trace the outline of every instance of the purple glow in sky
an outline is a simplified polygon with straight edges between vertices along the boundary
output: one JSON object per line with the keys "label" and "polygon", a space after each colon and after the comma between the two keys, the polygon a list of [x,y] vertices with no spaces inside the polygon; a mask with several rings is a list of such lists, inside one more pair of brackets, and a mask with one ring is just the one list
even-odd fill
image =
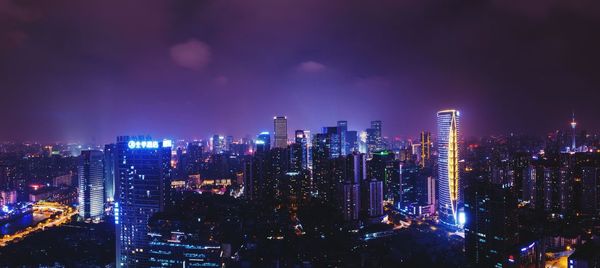
{"label": "purple glow in sky", "polygon": [[242,0],[220,1],[78,1],[72,0],[40,1],[0,0],[0,139],[54,141],[112,141],[116,135],[146,133],[161,137],[188,138],[205,138],[214,133],[238,136],[272,129],[273,115],[288,115],[290,131],[307,128],[316,131],[339,120],[348,120],[350,129],[360,130],[368,127],[370,120],[384,120],[384,134],[390,136],[413,136],[421,130],[435,130],[435,112],[440,109],[457,108],[462,111],[463,132],[469,136],[513,131],[541,133],[567,127],[573,109],[582,128],[599,131],[600,63],[600,2],[588,0],[576,1],[439,1],[427,0],[371,1],[314,0],[292,1]]}

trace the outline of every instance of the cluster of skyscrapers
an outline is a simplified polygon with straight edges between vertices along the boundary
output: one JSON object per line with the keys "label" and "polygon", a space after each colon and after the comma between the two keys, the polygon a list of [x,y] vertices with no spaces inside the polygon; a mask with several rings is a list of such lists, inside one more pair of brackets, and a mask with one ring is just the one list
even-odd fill
{"label": "cluster of skyscrapers", "polygon": [[565,148],[548,141],[544,150],[520,144],[514,148],[511,142],[484,142],[466,145],[460,134],[460,112],[456,110],[442,110],[437,113],[437,135],[435,147],[429,131],[422,131],[417,141],[406,143],[385,138],[382,134],[382,121],[371,121],[371,127],[360,133],[348,129],[348,121],[342,121],[317,133],[306,130],[294,130],[292,140],[288,138],[287,116],[274,116],[273,134],[261,131],[254,139],[247,138],[237,141],[230,136],[215,135],[206,143],[201,141],[187,142],[183,147],[169,140],[157,140],[142,136],[118,136],[116,143],[105,146],[104,152],[91,150],[82,152],[79,169],[79,205],[82,218],[95,220],[103,216],[106,201],[112,205],[117,231],[117,266],[171,265],[194,262],[179,247],[205,249],[204,256],[212,256],[206,265],[215,265],[219,246],[203,240],[193,242],[180,240],[179,229],[161,230],[162,234],[148,230],[148,221],[156,214],[177,203],[174,191],[194,180],[196,185],[206,186],[205,180],[231,187],[229,194],[255,202],[269,204],[295,212],[314,202],[335,208],[350,228],[360,228],[381,222],[385,215],[384,204],[391,204],[390,208],[406,215],[423,219],[436,219],[451,231],[465,231],[467,257],[473,265],[489,265],[534,264],[543,262],[544,241],[538,235],[525,235],[517,215],[525,207],[554,219],[589,215],[596,218],[600,212],[600,161],[592,146],[575,146],[575,130],[569,147]]}

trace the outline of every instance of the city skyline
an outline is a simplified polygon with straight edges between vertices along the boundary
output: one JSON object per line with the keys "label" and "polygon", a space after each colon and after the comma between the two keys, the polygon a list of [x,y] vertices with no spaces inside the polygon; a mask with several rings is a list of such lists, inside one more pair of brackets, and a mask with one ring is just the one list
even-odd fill
{"label": "city skyline", "polygon": [[8,0],[0,8],[7,26],[0,29],[0,78],[3,82],[0,112],[0,124],[7,126],[0,135],[0,140],[93,141],[105,142],[118,135],[148,133],[154,136],[204,137],[214,132],[242,136],[271,128],[267,118],[277,115],[289,116],[289,129],[317,129],[328,122],[347,119],[352,129],[365,129],[371,119],[386,121],[385,135],[416,136],[420,130],[433,130],[436,124],[428,119],[438,110],[454,108],[464,111],[464,132],[474,136],[511,132],[543,134],[561,127],[574,109],[581,127],[593,131],[600,130],[600,123],[594,118],[600,111],[597,103],[600,82],[593,72],[600,56],[600,40],[595,33],[600,3],[593,1],[567,3],[552,1],[504,4],[494,1],[476,4],[427,1],[386,1],[377,5],[332,1],[270,2],[250,6],[244,2],[154,1],[137,10],[137,2],[102,1],[86,4],[65,0],[52,5]]}
{"label": "city skyline", "polygon": [[0,267],[351,267],[492,267],[579,268],[600,267],[600,75],[600,0],[492,0],[486,1],[416,0],[351,1],[345,0],[56,0],[52,1],[0,0]]}
{"label": "city skyline", "polygon": [[[86,144],[101,145],[113,142],[115,136],[141,135],[155,137],[163,137],[175,140],[204,141],[211,141],[214,136],[225,135],[233,137],[237,140],[248,137],[254,139],[258,135],[268,132],[273,140],[275,131],[272,120],[269,126],[262,128],[254,127],[255,132],[247,131],[242,131],[243,134],[233,135],[228,132],[221,132],[209,130],[205,130],[185,135],[176,134],[172,131],[168,131],[155,129],[144,132],[139,132],[117,133],[113,136],[107,137],[106,140],[99,139],[95,136],[63,140],[31,139],[21,138],[0,140],[0,142],[29,142],[47,144],[58,144],[63,143]],[[508,130],[503,132],[482,134],[468,133],[460,136],[461,140],[490,136],[519,134],[520,135],[543,136],[558,131],[574,133],[578,135],[582,131],[589,133],[596,133],[597,131],[593,129],[582,127],[578,118],[577,121],[577,129],[572,127],[575,119],[572,113],[567,119],[560,122],[555,120],[555,123],[564,123],[546,131],[534,132],[519,132]],[[321,125],[314,128],[306,128],[298,127],[306,124],[291,122],[292,127],[290,127],[290,121],[285,115],[287,128],[287,138],[288,143],[294,141],[295,130],[300,130],[311,131],[317,134],[324,127],[328,125],[334,125],[335,122],[349,122],[347,129],[360,133],[368,131],[372,127],[373,120],[368,120],[362,124],[358,124],[364,127],[358,127],[349,120],[326,122]],[[388,134],[386,121],[379,120],[383,123],[382,136],[389,140],[399,139],[419,142],[423,131],[435,133],[434,130],[438,127],[434,116],[440,111],[436,111],[428,118],[431,124],[430,128],[422,129],[411,129],[412,134],[402,135],[392,133]],[[461,109],[455,109],[461,111],[461,119],[464,115]],[[464,122],[461,125],[461,129],[465,129]],[[457,107],[449,107],[450,111]],[[269,118],[264,120],[268,124]]]}

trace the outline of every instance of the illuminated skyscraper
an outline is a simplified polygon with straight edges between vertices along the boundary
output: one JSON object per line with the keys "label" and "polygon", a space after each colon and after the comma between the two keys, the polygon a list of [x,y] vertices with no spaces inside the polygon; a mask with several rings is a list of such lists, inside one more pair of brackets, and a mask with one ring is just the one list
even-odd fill
{"label": "illuminated skyscraper", "polygon": [[385,149],[384,148],[382,130],[382,121],[378,120],[374,120],[376,121],[371,121],[371,129],[374,129],[374,136],[376,149],[377,151]]}
{"label": "illuminated skyscraper", "polygon": [[114,201],[115,189],[115,171],[116,149],[116,144],[107,144],[104,148],[104,180],[105,200],[109,202]]}
{"label": "illuminated skyscraper", "polygon": [[363,131],[359,133],[358,146],[358,151],[361,153],[368,154],[368,142],[367,144],[368,138],[369,135],[368,135],[367,131]]}
{"label": "illuminated skyscraper", "polygon": [[310,130],[304,130],[304,135],[306,139],[307,143],[306,164],[308,169],[312,170],[312,138]]}
{"label": "illuminated skyscraper", "polygon": [[257,137],[256,142],[255,140],[256,150],[255,148],[256,153],[264,153],[270,150],[270,133],[268,132],[261,132]]}
{"label": "illuminated skyscraper", "polygon": [[308,139],[306,135],[304,130],[296,130],[295,133],[295,144],[299,144],[301,152],[301,157],[300,161],[301,163],[301,167],[304,169],[308,169],[308,156],[307,158],[308,152]]}
{"label": "illuminated skyscraper", "polygon": [[225,151],[230,152],[232,151],[232,147],[233,141],[234,140],[233,136],[226,136],[225,138],[225,142],[224,149]]}
{"label": "illuminated skyscraper", "polygon": [[339,128],[337,127],[324,127],[323,129],[323,133],[327,135],[327,146],[329,147],[330,157],[331,158],[338,158],[341,154],[341,143],[340,139]]}
{"label": "illuminated skyscraper", "polygon": [[81,152],[80,163],[78,167],[79,185],[79,215],[85,219],[96,219],[101,217],[103,212],[104,204],[103,170],[103,154],[101,151],[93,150],[85,150]]}
{"label": "illuminated skyscraper", "polygon": [[275,141],[274,148],[286,148],[287,146],[287,118],[284,116],[277,116],[275,117],[274,118],[274,137]]}
{"label": "illuminated skyscraper", "polygon": [[345,156],[351,152],[348,144],[346,135],[348,130],[347,123],[348,125],[347,121],[338,121],[337,123],[338,131],[340,138],[340,151],[341,155]]}
{"label": "illuminated skyscraper", "polygon": [[148,261],[150,256],[148,231],[147,227],[149,218],[155,213],[163,210],[169,196],[170,182],[171,140],[160,141],[152,140],[148,137],[134,137],[122,136],[117,138],[117,164],[116,168],[117,175],[115,211],[116,237],[116,267],[148,267]]}
{"label": "illuminated skyscraper", "polygon": [[382,121],[376,120],[378,121],[371,121],[371,128],[366,129],[366,139],[367,153],[370,159],[372,157],[373,153],[374,153],[383,149],[382,126]]}
{"label": "illuminated skyscraper", "polygon": [[456,110],[445,110],[437,112],[437,125],[438,131],[437,136],[438,156],[438,190],[439,194],[438,207],[439,216],[441,221],[447,224],[454,225],[458,224],[457,218],[458,208],[461,198],[461,182],[459,176],[459,166],[458,168],[459,156],[458,144],[459,138],[459,121],[460,113]]}
{"label": "illuminated skyscraper", "polygon": [[357,131],[346,131],[345,136],[345,143],[347,144],[347,148],[346,155],[354,152],[358,152],[359,150],[359,146],[357,138],[358,136]]}
{"label": "illuminated skyscraper", "polygon": [[212,139],[211,137],[212,150],[213,154],[221,154],[224,152],[225,148],[225,139],[223,136],[217,135],[213,135]]}
{"label": "illuminated skyscraper", "polygon": [[420,135],[420,142],[421,160],[420,164],[422,168],[423,167],[430,161],[430,152],[432,144],[431,141],[431,133],[426,131],[422,131]]}

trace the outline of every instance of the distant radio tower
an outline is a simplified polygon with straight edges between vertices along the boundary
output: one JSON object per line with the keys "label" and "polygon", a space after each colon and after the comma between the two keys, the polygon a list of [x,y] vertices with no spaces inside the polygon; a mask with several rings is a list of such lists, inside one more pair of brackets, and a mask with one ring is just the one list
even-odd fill
{"label": "distant radio tower", "polygon": [[576,126],[577,124],[575,120],[574,112],[573,111],[572,117],[572,121],[570,124],[572,128],[572,140],[571,151],[574,152],[576,151]]}

